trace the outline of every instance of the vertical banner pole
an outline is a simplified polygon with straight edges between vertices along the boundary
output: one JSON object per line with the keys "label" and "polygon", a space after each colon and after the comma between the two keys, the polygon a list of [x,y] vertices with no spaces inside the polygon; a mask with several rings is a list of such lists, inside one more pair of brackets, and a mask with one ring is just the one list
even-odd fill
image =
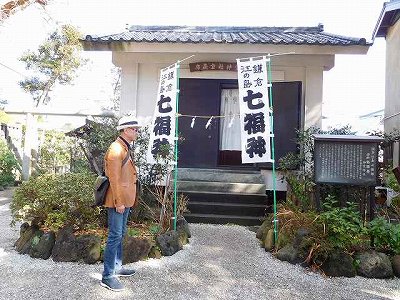
{"label": "vertical banner pole", "polygon": [[273,206],[274,220],[273,218],[274,226],[274,238],[275,244],[276,244],[278,237],[278,231],[277,208],[276,185],[276,174],[275,155],[274,136],[273,115],[274,117],[273,110],[273,104],[272,87],[271,56],[269,53],[268,58],[269,56],[268,65],[268,78],[270,86],[269,87],[269,98],[271,113],[270,122],[270,126],[272,135],[271,140],[271,150],[272,166],[273,188]]}
{"label": "vertical banner pole", "polygon": [[175,134],[174,155],[174,167],[175,165],[174,174],[174,230],[176,230],[177,220],[177,187],[178,165],[178,122],[179,116],[178,118],[179,108],[179,71],[180,65],[178,60],[176,67],[176,78],[177,82],[176,87],[177,85],[176,102],[176,111],[175,130]]}

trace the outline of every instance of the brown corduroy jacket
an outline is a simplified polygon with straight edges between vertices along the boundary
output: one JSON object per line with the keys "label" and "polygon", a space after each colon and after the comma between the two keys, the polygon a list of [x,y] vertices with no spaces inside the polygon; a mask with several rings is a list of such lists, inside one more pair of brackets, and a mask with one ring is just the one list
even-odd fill
{"label": "brown corduroy jacket", "polygon": [[135,165],[130,157],[123,167],[122,163],[128,152],[128,148],[122,139],[118,137],[110,146],[105,156],[105,174],[109,177],[110,185],[107,192],[104,207],[115,207],[123,205],[126,207],[131,207],[135,204],[137,175]]}

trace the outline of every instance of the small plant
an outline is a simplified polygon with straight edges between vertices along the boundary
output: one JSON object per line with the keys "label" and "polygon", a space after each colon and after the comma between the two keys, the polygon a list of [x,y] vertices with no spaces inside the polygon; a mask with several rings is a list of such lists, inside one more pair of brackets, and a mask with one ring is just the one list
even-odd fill
{"label": "small plant", "polygon": [[150,233],[153,235],[159,234],[158,233],[160,230],[160,228],[158,224],[152,224],[149,228]]}
{"label": "small plant", "polygon": [[365,232],[359,212],[358,212],[355,204],[347,202],[347,207],[338,207],[338,203],[334,197],[329,194],[322,206],[324,211],[320,215],[320,221],[326,229],[327,238],[334,248],[346,250],[350,248],[354,244],[362,240]]}
{"label": "small plant", "polygon": [[140,231],[138,229],[134,228],[128,228],[127,231],[127,235],[131,237],[135,237],[140,235]]}
{"label": "small plant", "polygon": [[389,223],[385,218],[381,217],[377,217],[369,223],[368,227],[368,231],[372,239],[373,239],[375,248],[381,251],[397,254],[400,254],[400,224]]}

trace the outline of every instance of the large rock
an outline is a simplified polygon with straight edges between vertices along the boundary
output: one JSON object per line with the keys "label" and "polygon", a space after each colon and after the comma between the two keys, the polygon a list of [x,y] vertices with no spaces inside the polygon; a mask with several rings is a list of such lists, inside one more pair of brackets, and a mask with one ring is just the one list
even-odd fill
{"label": "large rock", "polygon": [[344,252],[340,251],[334,251],[328,256],[327,260],[323,263],[321,267],[325,274],[325,275],[335,277],[352,277],[356,276],[356,272],[355,268],[353,264],[353,258],[348,254]]}
{"label": "large rock", "polygon": [[293,246],[293,244],[289,243],[284,247],[279,250],[276,255],[277,258],[282,261],[287,261],[292,264],[295,264],[301,261],[299,259],[298,256],[298,251]]}
{"label": "large rock", "polygon": [[188,222],[186,221],[184,217],[179,217],[177,220],[177,226],[176,228],[178,232],[183,231],[186,233],[188,239],[189,238],[191,237],[191,234]]}
{"label": "large rock", "polygon": [[78,250],[78,259],[82,259],[85,263],[89,264],[93,264],[99,260],[100,259],[101,245],[101,239],[99,236],[93,235],[84,235],[76,237],[76,238],[74,242],[75,246]]}
{"label": "large rock", "polygon": [[141,239],[133,237],[126,236],[124,239],[123,244],[123,264],[132,263],[132,262],[136,262],[145,258],[148,257],[151,247],[151,246],[150,242],[146,239]]}
{"label": "large rock", "polygon": [[293,245],[296,249],[300,248],[302,244],[303,244],[305,239],[309,236],[311,232],[309,232],[311,231],[307,228],[302,227],[298,229],[295,235],[295,237],[293,241]]}
{"label": "large rock", "polygon": [[153,258],[160,259],[162,256],[160,249],[155,245],[152,245],[152,246],[148,255],[149,258]]}
{"label": "large rock", "polygon": [[274,229],[269,229],[266,236],[264,240],[264,247],[266,251],[271,251],[274,247]]}
{"label": "large rock", "polygon": [[281,249],[282,248],[288,244],[293,242],[293,240],[290,236],[290,235],[285,232],[284,230],[280,229],[278,236],[278,238],[276,242],[275,248],[277,249]]}
{"label": "large rock", "polygon": [[393,271],[391,262],[389,258],[386,254],[374,251],[368,251],[360,253],[356,256],[356,260],[359,262],[359,266],[357,272],[360,276],[371,278],[389,278],[393,276]]}
{"label": "large rock", "polygon": [[393,271],[395,276],[400,277],[400,255],[395,255],[392,259],[392,265]]}
{"label": "large rock", "polygon": [[298,229],[296,233],[294,238],[293,243],[294,248],[298,250],[298,256],[300,263],[303,267],[308,267],[311,262],[310,260],[309,262],[309,257],[310,251],[313,245],[313,241],[309,238],[311,231],[307,228],[302,227]]}
{"label": "large rock", "polygon": [[34,236],[31,243],[31,248],[29,253],[31,257],[35,258],[48,259],[51,255],[53,247],[55,243],[55,233],[53,232],[46,232],[48,233],[43,233],[38,240],[36,238],[39,236]]}
{"label": "large rock", "polygon": [[268,233],[268,232],[271,228],[272,227],[271,222],[269,219],[266,219],[258,229],[256,233],[256,237],[262,241],[265,239]]}
{"label": "large rock", "polygon": [[26,222],[24,223],[20,226],[20,235],[21,235],[30,227],[29,223]]}
{"label": "large rock", "polygon": [[67,262],[74,262],[79,260],[79,250],[77,246],[76,239],[73,233],[73,227],[65,227],[58,232],[54,246],[52,252],[52,257],[54,261]]}
{"label": "large rock", "polygon": [[39,230],[38,226],[34,225],[26,227],[25,222],[21,227],[20,232],[21,234],[17,241],[16,241],[14,245],[16,249],[16,251],[20,253],[21,254],[29,254],[30,251],[32,246],[32,240],[35,236],[35,241],[40,238],[43,233],[43,232]]}
{"label": "large rock", "polygon": [[176,231],[167,231],[166,233],[159,235],[156,239],[157,245],[160,249],[162,254],[165,256],[170,256],[174,254],[178,251],[182,249],[182,245],[180,242],[179,237],[179,233]]}
{"label": "large rock", "polygon": [[72,227],[65,227],[59,231],[52,251],[52,256],[54,261],[69,262],[74,262],[82,260],[86,263],[90,264],[94,263],[100,259],[101,245],[101,240],[99,236],[93,235],[88,235],[74,236]]}
{"label": "large rock", "polygon": [[186,231],[180,230],[182,231],[177,231],[179,235],[179,241],[181,245],[185,245],[189,243],[189,239]]}

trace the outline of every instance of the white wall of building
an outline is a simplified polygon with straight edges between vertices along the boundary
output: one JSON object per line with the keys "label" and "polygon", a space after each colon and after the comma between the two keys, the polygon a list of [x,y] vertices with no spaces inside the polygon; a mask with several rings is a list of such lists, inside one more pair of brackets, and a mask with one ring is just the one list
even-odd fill
{"label": "white wall of building", "polygon": [[[151,53],[113,52],[113,63],[122,69],[121,113],[132,111],[136,111],[137,116],[144,119],[145,121],[149,121],[153,115],[157,94],[159,75],[160,69],[168,66],[176,61],[190,56],[192,54],[160,53]],[[334,62],[334,55],[287,55],[272,58],[272,75],[273,81],[302,81],[302,123],[305,127],[316,126],[321,127],[322,115],[322,103],[323,71],[332,67]],[[198,54],[189,61],[186,61],[181,64],[180,73],[180,78],[203,78],[211,79],[215,78],[230,79],[237,79],[236,72],[207,71],[197,72],[190,72],[188,63],[206,61],[235,62],[236,57],[248,57],[248,54],[206,54]]]}
{"label": "white wall of building", "polygon": [[384,124],[385,132],[389,133],[395,129],[399,129],[400,127],[400,54],[399,48],[400,42],[400,21],[397,21],[395,25],[389,28],[386,38],[386,67],[385,110],[385,115]]}
{"label": "white wall of building", "polygon": [[[400,54],[399,50],[400,40],[400,21],[397,21],[394,25],[388,28],[386,36],[386,67],[385,90],[385,115],[383,121],[385,133],[390,133],[400,128]],[[399,166],[399,147],[399,143],[396,141],[393,145],[393,167]]]}

